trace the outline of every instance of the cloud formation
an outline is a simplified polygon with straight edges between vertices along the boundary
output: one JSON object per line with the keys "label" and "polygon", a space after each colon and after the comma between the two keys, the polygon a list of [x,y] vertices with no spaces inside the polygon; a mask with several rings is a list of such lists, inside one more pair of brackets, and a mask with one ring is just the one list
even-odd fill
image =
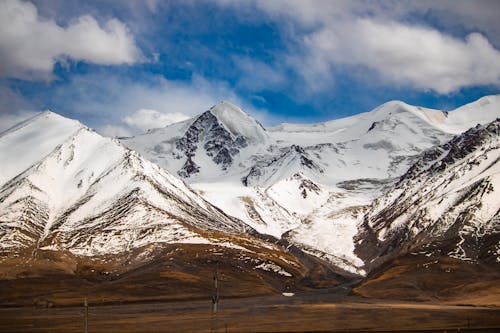
{"label": "cloud formation", "polygon": [[189,116],[178,112],[170,113],[163,113],[156,110],[148,109],[140,109],[129,115],[122,120],[129,126],[135,127],[143,131],[150,129],[164,127],[173,123],[179,122],[185,120],[189,118]]}
{"label": "cloud formation", "polygon": [[194,116],[223,99],[233,102],[267,125],[276,124],[281,121],[320,121],[365,111],[390,99],[402,99],[413,104],[439,108],[443,105],[456,106],[476,99],[482,95],[497,93],[500,86],[499,53],[500,47],[499,0],[372,0],[216,0],[186,1],[132,0],[128,1],[96,0],[0,0],[0,116],[19,111],[49,109],[77,119],[111,136],[131,135],[180,119],[173,115]]}
{"label": "cloud formation", "polygon": [[261,61],[249,58],[250,57],[236,57],[234,60],[236,67],[239,71],[238,85],[245,88],[255,91],[274,88],[287,83],[286,76],[282,68],[275,68]]}
{"label": "cloud formation", "polygon": [[[314,92],[328,91],[335,82],[337,69],[359,71],[365,71],[365,80],[376,79],[393,86],[406,86],[425,91],[431,90],[441,94],[447,94],[465,87],[484,85],[500,86],[500,53],[495,43],[498,39],[498,2],[486,0],[472,3],[467,1],[396,1],[294,0],[280,1],[255,0],[245,4],[267,14],[264,18],[278,23],[289,46],[277,62],[285,63],[302,77],[308,90]],[[233,1],[217,0],[220,6],[231,6],[240,11]],[[429,23],[424,17],[429,17],[448,29],[439,29]]]}
{"label": "cloud formation", "polygon": [[49,80],[53,78],[52,71],[56,62],[67,58],[77,61],[85,61],[101,65],[108,65],[131,64],[141,59],[141,53],[126,25],[116,19],[110,19],[102,26],[91,16],[85,15],[75,19],[66,27],[60,26],[53,20],[40,17],[36,8],[32,3],[16,0],[5,0],[0,2],[0,76],[32,80]]}
{"label": "cloud formation", "polygon": [[[304,55],[312,73],[322,73],[330,67],[346,64],[363,66],[378,73],[383,79],[398,84],[408,84],[423,90],[433,90],[439,93],[446,94],[464,87],[477,85],[500,84],[500,52],[494,48],[482,34],[472,32],[463,40],[448,36],[428,27],[414,26],[392,21],[380,22],[370,19],[356,19],[352,21],[333,25],[319,30],[305,37],[304,43],[309,51]],[[302,74],[307,76],[311,72]]]}

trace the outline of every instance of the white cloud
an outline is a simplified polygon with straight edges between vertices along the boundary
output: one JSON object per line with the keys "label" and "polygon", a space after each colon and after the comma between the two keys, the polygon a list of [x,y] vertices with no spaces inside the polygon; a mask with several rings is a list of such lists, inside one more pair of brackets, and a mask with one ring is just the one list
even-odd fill
{"label": "white cloud", "polygon": [[426,27],[406,25],[398,22],[379,22],[369,19],[358,19],[322,29],[306,37],[303,44],[307,46],[306,63],[310,66],[304,75],[324,73],[328,68],[339,64],[360,65],[375,71],[383,78],[398,84],[408,84],[424,90],[433,90],[439,93],[449,93],[462,87],[478,85],[500,84],[500,52],[493,47],[484,36],[478,33],[472,33],[462,40],[443,34],[436,30]]}
{"label": "white cloud", "polygon": [[66,27],[60,26],[53,20],[40,17],[36,8],[32,3],[16,0],[5,0],[0,2],[0,75],[10,77],[25,79],[52,79],[52,71],[55,63],[67,57],[77,61],[86,61],[97,64],[104,65],[131,64],[141,59],[141,53],[127,27],[121,22],[115,19],[110,19],[102,27],[93,17],[86,15],[75,19]]}
{"label": "white cloud", "polygon": [[13,90],[9,88],[0,86],[0,132],[5,130],[20,122],[37,114],[37,113],[34,109],[33,105],[24,99],[20,94]]}
{"label": "white cloud", "polygon": [[[281,61],[287,64],[303,78],[308,92],[328,91],[335,82],[336,69],[359,71],[364,69],[368,77],[374,79],[373,73],[378,74],[378,79],[392,84],[411,86],[421,90],[431,90],[444,94],[452,92],[464,87],[483,85],[500,85],[500,53],[497,48],[499,43],[498,2],[487,0],[476,2],[457,0],[429,1],[362,1],[332,0],[256,0],[244,3],[246,11],[250,5],[262,11],[268,15],[258,14],[266,19],[277,21],[288,44],[287,49],[281,55]],[[242,3],[224,0],[217,0],[218,4],[232,7],[238,10]],[[444,29],[438,29],[424,23],[423,17],[429,17]],[[462,32],[462,37],[451,35],[451,31]],[[407,22],[411,17],[413,23]]]}
{"label": "white cloud", "polygon": [[173,123],[179,122],[185,120],[189,118],[189,116],[178,112],[170,113],[163,113],[156,110],[146,109],[141,109],[136,111],[130,115],[125,117],[123,120],[126,124],[130,126],[135,127],[143,131],[154,128],[164,127]]}
{"label": "white cloud", "polygon": [[286,76],[281,68],[275,68],[263,62],[246,57],[239,57],[234,59],[236,65],[241,73],[238,81],[238,85],[253,90],[271,89],[281,85],[286,84]]}
{"label": "white cloud", "polygon": [[500,9],[500,2],[497,0],[442,0],[438,1],[432,0],[420,0],[418,1],[410,0],[387,3],[390,4],[384,8],[384,11],[379,13],[379,16],[384,14],[390,17],[397,18],[403,18],[417,14],[424,15],[438,21],[440,26],[444,29],[472,31],[479,31],[485,34],[490,42],[498,49],[500,46],[500,25],[498,25]]}
{"label": "white cloud", "polygon": [[100,134],[109,137],[113,138],[116,137],[128,137],[132,135],[132,132],[127,128],[122,126],[116,125],[111,125],[107,125],[101,126],[96,129]]}

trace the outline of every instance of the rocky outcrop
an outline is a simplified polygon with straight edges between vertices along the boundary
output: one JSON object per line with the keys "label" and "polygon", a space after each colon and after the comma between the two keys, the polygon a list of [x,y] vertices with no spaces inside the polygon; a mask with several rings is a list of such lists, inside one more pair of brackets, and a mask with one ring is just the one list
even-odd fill
{"label": "rocky outcrop", "polygon": [[175,142],[175,147],[186,156],[186,162],[182,168],[177,172],[182,178],[187,178],[199,172],[199,166],[192,160],[199,148],[203,149],[208,156],[212,158],[213,162],[221,167],[222,170],[226,170],[233,162],[233,157],[239,153],[241,149],[247,147],[247,142],[245,138],[241,136],[235,136],[227,130],[209,110],[205,112],[197,118],[187,130],[184,136],[179,139]]}

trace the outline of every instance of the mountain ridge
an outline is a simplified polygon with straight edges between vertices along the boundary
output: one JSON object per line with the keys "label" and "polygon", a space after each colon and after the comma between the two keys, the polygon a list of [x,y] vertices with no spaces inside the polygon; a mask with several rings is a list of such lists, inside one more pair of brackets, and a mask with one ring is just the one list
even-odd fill
{"label": "mountain ridge", "polygon": [[[190,190],[182,181],[170,175],[152,163],[143,159],[137,153],[122,146],[115,140],[101,137],[96,133],[82,127],[59,145],[49,154],[0,188],[0,202],[2,213],[0,217],[3,223],[3,247],[7,246],[6,238],[10,237],[5,228],[14,218],[12,214],[20,214],[24,211],[22,203],[27,207],[33,203],[42,210],[38,215],[45,216],[40,225],[31,226],[30,230],[39,230],[37,245],[47,239],[50,233],[59,232],[71,232],[90,223],[101,214],[118,209],[116,204],[124,201],[126,207],[127,200],[132,200],[132,209],[140,208],[138,214],[147,220],[146,211],[158,210],[182,222],[180,226],[189,220],[188,216],[205,216],[206,225],[198,225],[197,229],[206,230],[212,229],[229,232],[243,231],[247,227],[226,216]],[[141,198],[145,199],[145,211],[140,213]],[[162,203],[165,199],[170,200],[171,204]],[[194,220],[189,223],[195,226]],[[113,218],[107,215],[108,220]]]}
{"label": "mountain ridge", "polygon": [[[188,120],[146,133],[136,139],[117,140],[102,137],[78,122],[66,119],[50,112],[43,113],[6,132],[0,139],[0,150],[5,160],[3,165],[15,177],[0,185],[1,230],[0,237],[5,247],[33,247],[37,250],[71,250],[75,254],[93,256],[110,252],[117,253],[151,244],[180,243],[246,248],[237,242],[273,247],[272,243],[296,247],[300,255],[310,254],[347,275],[363,276],[373,268],[366,262],[373,259],[358,250],[357,237],[365,231],[361,225],[366,214],[373,214],[371,206],[375,199],[401,185],[401,174],[408,178],[422,165],[443,154],[446,147],[461,146],[460,142],[445,143],[453,136],[429,123],[454,118],[439,111],[410,106],[401,102],[386,103],[371,112],[325,125],[328,130],[313,136],[304,124],[296,134],[266,130],[241,110],[224,101],[198,116]],[[488,96],[475,104],[487,108],[486,112],[479,111],[472,119],[485,119],[493,115],[498,96]],[[225,123],[242,118],[251,123],[250,134],[258,134],[248,139],[241,128],[231,128]],[[17,148],[30,152],[21,163],[5,158],[18,140]],[[33,141],[46,141],[39,149],[32,149]],[[297,135],[311,134],[303,142],[297,143]],[[475,106],[468,105],[457,109],[463,113]],[[378,243],[374,240],[370,246],[376,248]],[[184,181],[172,175],[185,176]]]}
{"label": "mountain ridge", "polygon": [[433,241],[443,241],[449,239],[456,239],[460,242],[447,254],[463,260],[472,260],[477,257],[480,250],[466,243],[463,237],[475,238],[474,246],[479,246],[483,232],[490,236],[500,235],[498,220],[500,212],[500,202],[494,199],[500,185],[500,120],[498,119],[485,126],[479,125],[456,137],[448,143],[430,150],[405,174],[401,178],[392,191],[374,201],[364,219],[363,226],[365,230],[357,238],[358,244],[373,240],[381,250],[364,257],[370,262],[383,260],[392,253],[398,254],[402,251],[411,251],[412,247],[422,246]]}
{"label": "mountain ridge", "polygon": [[[351,258],[358,270],[360,263],[352,252],[354,244],[337,247],[330,246],[327,238],[321,236],[319,230],[323,228],[323,234],[332,236],[350,229],[348,238],[354,236],[356,228],[348,226],[359,223],[359,209],[365,209],[416,162],[422,153],[453,138],[453,133],[460,131],[476,121],[486,122],[499,115],[500,95],[485,97],[475,102],[448,112],[413,106],[400,101],[391,101],[365,113],[324,123],[304,125],[287,125],[266,129],[269,139],[264,144],[240,146],[237,153],[230,155],[230,163],[218,165],[213,163],[207,154],[206,141],[194,143],[191,155],[185,161],[178,155],[175,145],[166,146],[164,138],[183,135],[182,131],[169,134],[169,129],[184,124],[172,125],[156,132],[165,135],[150,136],[144,135],[138,140],[130,139],[122,141],[173,173],[178,172],[184,162],[192,162],[197,171],[183,178],[210,202],[230,215],[238,218],[260,232],[279,238],[284,237],[298,246],[320,253],[326,253],[332,258]],[[300,184],[284,181],[298,173],[320,188],[327,200],[311,200],[301,196]],[[295,193],[294,199],[286,200],[280,199],[269,193]],[[232,150],[231,140],[219,140],[220,149]],[[331,220],[330,216],[344,216],[341,223],[326,222]],[[349,207],[353,207],[351,212],[358,218],[350,218]],[[301,206],[307,206],[310,213],[305,213]],[[157,144],[166,149],[158,153]],[[322,241],[312,242],[313,236]]]}

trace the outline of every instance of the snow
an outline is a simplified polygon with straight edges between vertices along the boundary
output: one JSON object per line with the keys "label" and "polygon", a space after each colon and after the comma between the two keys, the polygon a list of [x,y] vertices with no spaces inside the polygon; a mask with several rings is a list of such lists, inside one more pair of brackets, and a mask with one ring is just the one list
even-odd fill
{"label": "snow", "polygon": [[326,206],[314,215],[309,216],[309,221],[292,230],[288,236],[289,240],[313,255],[319,255],[315,252],[320,252],[326,254],[325,259],[330,261],[345,270],[354,273],[363,275],[364,271],[361,268],[365,263],[354,254],[355,247],[353,237],[358,234],[358,227],[364,212],[363,206],[352,206],[345,209],[332,213]]}
{"label": "snow", "polygon": [[49,154],[56,146],[85,126],[78,122],[61,116],[49,111],[45,111],[0,134],[0,186]]}
{"label": "snow", "polygon": [[[201,167],[201,171],[185,180],[191,183],[218,183],[221,179],[239,182],[256,166],[261,174],[253,177],[251,186],[268,187],[298,172],[302,173],[316,183],[332,186],[341,181],[363,178],[384,179],[398,177],[408,169],[416,155],[429,148],[448,141],[455,132],[459,123],[464,128],[474,122],[491,120],[500,115],[498,109],[492,106],[499,104],[498,96],[491,96],[469,106],[445,113],[441,111],[412,106],[398,101],[388,102],[369,112],[342,119],[316,124],[305,125],[299,124],[284,124],[266,131],[252,118],[235,106],[227,102],[221,102],[210,110],[224,127],[234,135],[241,135],[248,139],[250,144],[233,157],[234,161],[228,169],[223,170],[206,153],[202,143],[198,145],[192,160]],[[185,157],[180,155],[174,144],[176,140],[184,135],[186,130],[197,118],[189,120],[158,129],[132,139],[123,140],[124,144],[138,151],[152,161],[174,174],[184,165]],[[303,157],[313,162],[314,168],[306,167],[301,161]],[[296,145],[301,150],[290,149],[291,145]],[[465,119],[464,113],[471,119]]]}
{"label": "snow", "polygon": [[[456,135],[478,124],[486,124],[500,117],[500,95],[485,96],[485,97],[451,111],[442,111],[410,105],[401,101],[392,101],[385,103],[369,112],[358,114],[350,117],[314,124],[291,124],[285,123],[266,130],[276,139],[284,141],[310,143],[321,143],[345,141],[357,139],[366,133],[373,123],[385,120],[403,114],[407,117],[416,116],[429,125],[443,132]],[[304,132],[310,135],[303,136]],[[302,139],[307,141],[299,141]]]}
{"label": "snow", "polygon": [[[487,234],[498,232],[498,213],[500,206],[497,193],[500,185],[500,140],[497,121],[484,128],[479,127],[456,138],[449,144],[439,148],[437,158],[418,165],[420,169],[403,178],[396,188],[374,202],[367,215],[371,229],[375,229],[380,241],[390,242],[395,238],[412,239],[448,239],[455,234],[460,240],[448,255],[462,260],[471,261],[475,260],[475,255],[469,244],[463,245],[467,238],[473,237],[477,240]],[[400,211],[389,219],[385,216],[376,217],[385,211]],[[400,235],[408,230],[408,235]]]}
{"label": "snow", "polygon": [[[232,233],[244,232],[249,226],[261,233],[288,240],[305,251],[323,258],[350,272],[364,274],[362,260],[355,255],[353,237],[357,234],[363,215],[375,198],[381,196],[393,180],[404,174],[423,151],[449,140],[453,135],[479,123],[487,123],[500,116],[500,95],[486,97],[450,112],[423,108],[396,101],[386,103],[371,111],[346,118],[317,124],[284,124],[267,130],[239,108],[223,101],[210,109],[220,125],[235,137],[243,136],[248,144],[232,155],[232,164],[224,169],[209,156],[203,142],[199,142],[191,158],[202,169],[183,181],[174,176],[185,163],[186,156],[177,149],[176,141],[184,136],[196,117],[120,141],[103,138],[79,123],[47,111],[0,134],[0,223],[13,232],[4,234],[0,240],[3,248],[22,246],[38,235],[49,242],[56,236],[60,245],[82,255],[117,252],[154,243],[194,243],[220,245],[244,251],[245,247],[230,240],[214,240],[201,231],[214,230]],[[373,215],[399,198],[425,193],[426,213],[429,220],[411,228],[414,235],[438,220],[443,222],[437,233],[446,229],[463,207],[458,201],[469,188],[479,182],[488,182],[495,188],[499,188],[498,141],[493,140],[487,150],[458,162],[448,173],[432,179],[433,187],[412,183],[412,190],[397,187],[371,208]],[[472,229],[464,229],[462,233],[478,232],[482,221],[490,219],[500,209],[496,191],[484,195]],[[378,232],[380,239],[391,237],[394,231],[411,220],[413,212],[406,212]],[[27,219],[24,212],[35,209],[36,218]],[[42,243],[43,248],[51,249],[54,243]],[[450,207],[459,207],[456,213],[450,213]],[[17,231],[17,226],[34,237]],[[249,181],[245,187],[241,179]],[[230,219],[227,214],[241,221]]]}
{"label": "snow", "polygon": [[492,96],[487,96],[449,112],[448,120],[442,128],[450,133],[459,134],[478,124],[486,124],[500,117],[500,95],[490,95]]}
{"label": "snow", "polygon": [[249,140],[251,144],[265,143],[268,139],[268,136],[264,128],[254,119],[236,106],[226,101],[222,101],[210,109],[211,113],[215,115],[222,124],[235,136],[241,135]]}
{"label": "snow", "polygon": [[292,277],[292,275],[281,267],[273,263],[269,262],[265,263],[262,263],[255,267],[254,269],[260,269],[266,271],[272,272],[288,277]]}
{"label": "snow", "polygon": [[192,183],[191,187],[208,201],[228,214],[243,221],[254,229],[261,233],[271,235],[275,237],[280,238],[283,233],[299,225],[300,219],[266,195],[264,189],[255,187],[245,187],[241,183],[231,182],[222,182],[218,183]]}
{"label": "snow", "polygon": [[323,205],[329,199],[329,191],[313,183],[317,188],[317,190],[311,190],[300,186],[306,182],[313,182],[301,174],[296,174],[296,175],[279,181],[268,188],[267,187],[266,194],[278,204],[290,212],[305,216],[313,212],[317,208]]}
{"label": "snow", "polygon": [[[363,264],[353,253],[354,246],[352,238],[357,232],[357,219],[343,214],[345,209],[368,205],[377,197],[383,194],[390,179],[396,179],[408,170],[417,156],[427,149],[446,142],[458,131],[463,131],[477,122],[486,123],[499,116],[499,96],[491,96],[465,107],[447,112],[414,106],[398,101],[387,102],[371,111],[346,118],[315,124],[285,124],[263,131],[259,124],[238,108],[226,102],[219,103],[210,110],[222,125],[234,135],[242,135],[253,143],[240,151],[231,167],[223,171],[205,152],[202,145],[198,146],[192,160],[201,167],[201,172],[185,179],[204,198],[230,215],[240,219],[259,232],[279,238],[285,233],[291,231],[292,240],[296,245],[330,255],[332,259],[355,271]],[[176,151],[171,139],[181,137],[187,126],[195,120],[189,120],[146,135],[131,145],[171,172],[176,173],[185,161],[172,159]],[[319,186],[319,191],[307,191],[307,197],[303,198],[300,181],[293,177],[297,174]],[[244,186],[241,181],[253,168],[258,169],[256,175],[249,178],[248,186]],[[303,158],[309,159],[314,167],[303,165]]]}
{"label": "snow", "polygon": [[[369,112],[359,114],[349,117],[317,124],[301,125],[284,124],[268,130],[276,139],[287,142],[291,142],[303,145],[327,143],[347,142],[353,140],[357,140],[366,135],[372,136],[374,132],[370,133],[372,125],[375,124],[375,130],[377,123],[381,124],[385,121],[392,121],[396,118],[403,119],[410,119],[415,116],[422,119],[422,114],[417,108],[398,101],[392,101],[382,105]],[[427,109],[427,113],[436,113],[441,114],[441,111]]]}
{"label": "snow", "polygon": [[[76,131],[69,138],[59,137],[60,141],[51,152],[22,172],[16,182],[0,189],[0,222],[4,230],[13,230],[1,236],[2,248],[17,247],[34,240],[43,248],[50,249],[55,236],[59,248],[67,248],[77,255],[92,255],[120,252],[154,243],[193,242],[200,238],[206,238],[201,231],[212,230],[233,233],[244,232],[248,227],[243,223],[231,220],[186,186],[184,182],[121,145],[118,141],[104,137],[82,126],[78,126]],[[43,140],[48,134],[44,131],[34,131],[29,126],[23,126],[8,135],[22,138],[24,130],[33,136],[35,142],[39,134]],[[47,129],[55,128],[56,135],[60,119],[49,114],[55,125],[48,120]],[[28,215],[32,206],[39,210],[33,219]],[[27,231],[33,238],[24,236],[17,228]],[[238,246],[227,242],[218,242],[222,246]],[[19,153],[32,148],[21,145]]]}

